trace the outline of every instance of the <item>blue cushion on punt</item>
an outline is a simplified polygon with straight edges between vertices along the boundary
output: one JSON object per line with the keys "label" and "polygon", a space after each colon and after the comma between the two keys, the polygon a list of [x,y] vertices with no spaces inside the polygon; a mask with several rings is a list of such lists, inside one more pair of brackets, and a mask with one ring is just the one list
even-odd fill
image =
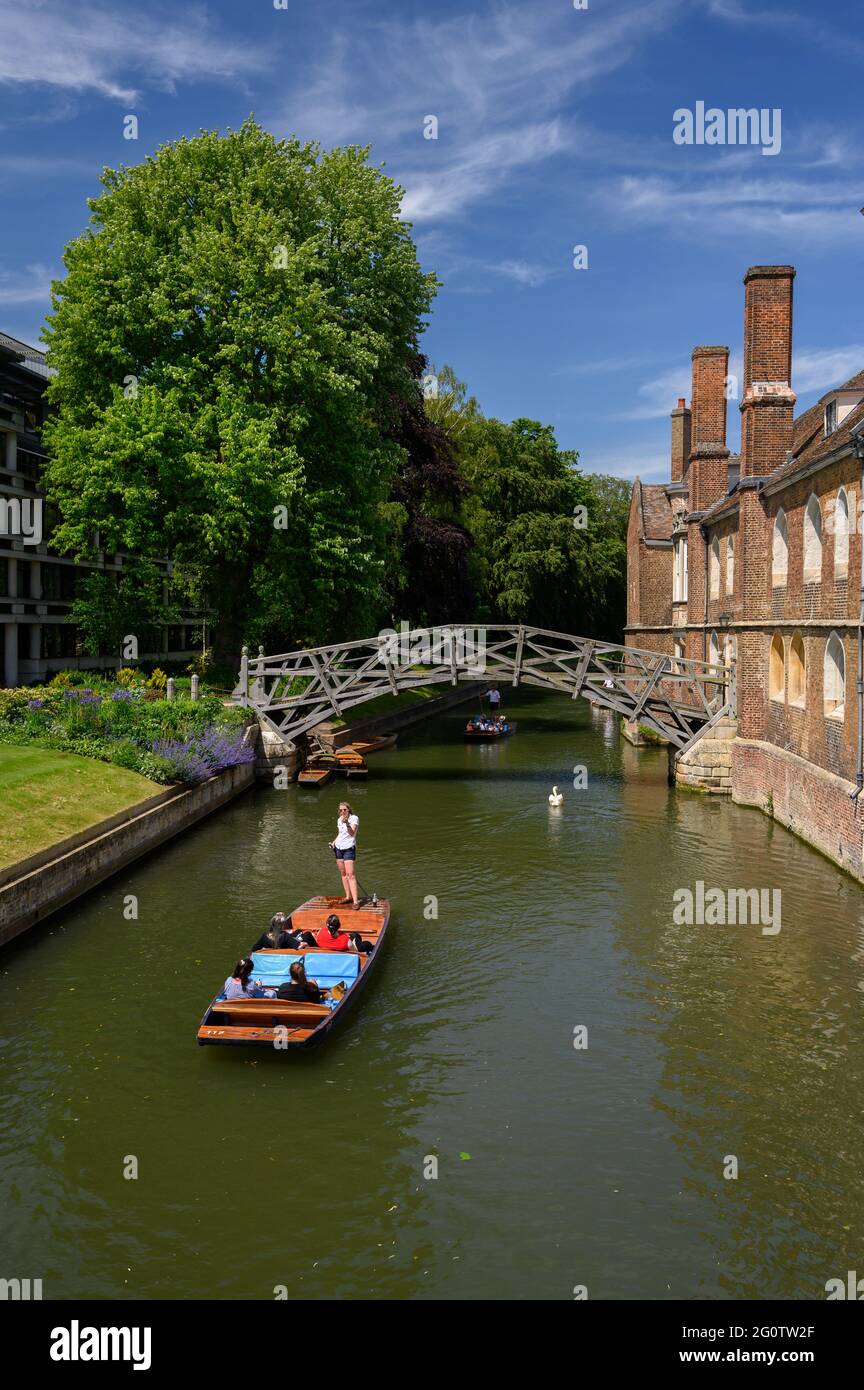
{"label": "blue cushion on punt", "polygon": [[[359,969],[359,961],[356,953],[307,951],[303,955],[307,978],[314,980],[323,988],[329,988],[340,981],[349,987],[357,977]],[[254,952],[252,979],[261,979],[266,986],[275,986],[290,978],[290,966],[299,957],[295,956],[276,956]]]}

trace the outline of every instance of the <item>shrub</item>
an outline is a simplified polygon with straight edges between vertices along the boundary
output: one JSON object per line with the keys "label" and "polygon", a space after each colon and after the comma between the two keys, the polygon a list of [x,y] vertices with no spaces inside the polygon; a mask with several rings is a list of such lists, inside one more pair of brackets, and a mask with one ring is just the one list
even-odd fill
{"label": "shrub", "polygon": [[167,674],[160,668],[156,666],[147,680],[146,685],[149,690],[158,694],[163,694],[167,687]]}
{"label": "shrub", "polygon": [[171,765],[178,780],[191,783],[198,783],[225,769],[254,761],[254,749],[244,746],[243,732],[239,730],[229,733],[210,726],[200,734],[178,740],[156,740],[151,750]]}

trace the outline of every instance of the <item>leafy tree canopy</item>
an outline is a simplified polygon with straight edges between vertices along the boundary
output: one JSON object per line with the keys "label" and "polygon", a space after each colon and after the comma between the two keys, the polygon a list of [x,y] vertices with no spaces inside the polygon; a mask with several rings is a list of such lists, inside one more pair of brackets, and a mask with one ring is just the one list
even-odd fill
{"label": "leafy tree canopy", "polygon": [[471,492],[463,510],[474,541],[473,567],[480,598],[480,617],[490,621],[521,621],[583,635],[615,635],[620,622],[617,592],[626,559],[626,483],[620,492],[615,481],[583,475],[578,468],[578,454],[558,447],[552,427],[522,418],[510,424],[477,416],[467,424],[459,439],[460,465]]}
{"label": "leafy tree canopy", "polygon": [[140,166],[104,171],[102,193],[91,201],[91,226],[65,250],[66,278],[55,284],[47,338],[51,364],[48,486],[64,517],[52,543],[86,556],[100,531],[99,548],[173,557],[214,612],[224,658],[236,660],[242,639],[308,642],[364,632],[383,603],[388,499],[403,454],[394,437],[399,403],[415,390],[410,364],[437,282],[420,270],[409,230],[398,218],[401,192],[358,147],[322,153],[317,146],[276,140],[250,119],[235,133],[207,133],[164,146]]}

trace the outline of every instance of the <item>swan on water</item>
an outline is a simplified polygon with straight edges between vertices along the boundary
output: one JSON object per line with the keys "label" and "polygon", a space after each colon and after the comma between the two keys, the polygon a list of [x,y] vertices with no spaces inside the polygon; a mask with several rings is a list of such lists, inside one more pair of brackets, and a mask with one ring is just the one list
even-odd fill
{"label": "swan on water", "polygon": [[548,800],[550,806],[559,806],[563,803],[564,797],[558,790],[557,784],[549,795]]}

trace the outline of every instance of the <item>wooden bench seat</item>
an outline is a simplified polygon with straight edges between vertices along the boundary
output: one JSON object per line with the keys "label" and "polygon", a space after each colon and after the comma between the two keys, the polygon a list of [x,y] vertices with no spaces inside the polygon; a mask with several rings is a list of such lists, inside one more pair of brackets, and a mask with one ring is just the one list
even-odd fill
{"label": "wooden bench seat", "polygon": [[317,1022],[330,1016],[331,1010],[327,1005],[309,1002],[272,999],[254,999],[252,1000],[218,1001],[212,1005],[211,1013],[223,1018],[233,1017],[244,1025],[255,1024],[272,1025],[274,1021],[280,1024],[310,1024],[314,1027]]}

